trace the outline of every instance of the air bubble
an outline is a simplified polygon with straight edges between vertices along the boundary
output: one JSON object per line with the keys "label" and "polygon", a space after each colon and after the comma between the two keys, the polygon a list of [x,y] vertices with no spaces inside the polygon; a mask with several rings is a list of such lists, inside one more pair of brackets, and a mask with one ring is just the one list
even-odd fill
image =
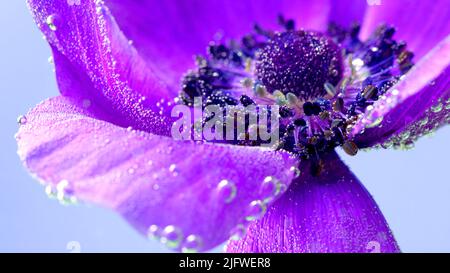
{"label": "air bubble", "polygon": [[27,122],[28,121],[26,116],[22,115],[17,118],[17,123],[20,125],[25,125]]}
{"label": "air bubble", "polygon": [[440,101],[438,104],[432,107],[431,106],[431,111],[434,113],[440,113],[438,112],[442,111],[443,107],[443,105]]}
{"label": "air bubble", "polygon": [[445,107],[446,110],[450,110],[450,98],[447,102],[446,106]]}
{"label": "air bubble", "polygon": [[275,178],[271,176],[267,176],[264,180],[262,184],[261,189],[262,196],[264,196],[263,203],[267,203],[271,201],[277,196],[280,194],[280,188],[281,182]]}
{"label": "air bubble", "polygon": [[415,145],[413,141],[409,141],[405,143],[404,144],[404,148],[408,150],[413,149]]}
{"label": "air bubble", "polygon": [[424,117],[423,119],[419,121],[419,125],[422,126],[428,125],[427,124],[429,120],[428,117]]}
{"label": "air bubble", "polygon": [[178,176],[178,173],[176,164],[171,164],[169,167],[169,172],[172,173],[173,176]]}
{"label": "air bubble", "polygon": [[299,177],[301,173],[300,169],[295,166],[291,166],[290,171],[294,174],[294,178],[298,178]]}
{"label": "air bubble", "polygon": [[161,231],[159,227],[160,226],[155,225],[151,225],[148,229],[147,236],[149,239],[155,239],[159,240],[161,236]]}
{"label": "air bubble", "polygon": [[235,198],[237,194],[237,189],[236,185],[232,182],[228,180],[224,179],[218,184],[217,189],[221,199],[227,204],[231,203]]}
{"label": "air bubble", "polygon": [[248,211],[247,215],[245,219],[248,221],[253,221],[262,218],[265,213],[267,209],[267,207],[265,203],[260,200],[254,200],[249,204]]}
{"label": "air bubble", "polygon": [[53,14],[49,16],[46,19],[46,23],[50,30],[55,31],[57,30],[56,22],[57,20],[57,15]]}
{"label": "air bubble", "polygon": [[202,240],[200,236],[195,235],[191,234],[192,235],[187,236],[183,244],[182,248],[182,252],[187,253],[195,253],[199,251],[201,249],[202,245]]}
{"label": "air bubble", "polygon": [[48,197],[52,199],[56,198],[57,192],[55,188],[51,185],[47,185],[45,188],[45,192]]}
{"label": "air bubble", "polygon": [[168,247],[174,249],[179,247],[183,238],[183,237],[182,233],[180,229],[172,225],[168,225],[170,226],[166,226],[162,232],[160,241]]}

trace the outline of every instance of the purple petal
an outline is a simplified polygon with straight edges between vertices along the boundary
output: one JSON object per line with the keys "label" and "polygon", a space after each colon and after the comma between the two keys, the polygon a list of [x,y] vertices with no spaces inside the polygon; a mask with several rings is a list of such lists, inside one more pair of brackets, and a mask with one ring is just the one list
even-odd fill
{"label": "purple petal", "polygon": [[361,31],[361,37],[365,39],[371,34],[380,23],[385,23],[392,24],[397,30],[396,35],[396,39],[403,40],[407,42],[409,49],[413,51],[415,55],[418,59],[425,55],[430,50],[440,41],[450,33],[450,10],[448,0],[425,1],[421,0],[411,0],[407,1],[393,0],[383,0],[381,5],[372,5],[367,8],[365,19]]}
{"label": "purple petal", "polygon": [[320,177],[311,177],[308,164],[304,164],[302,175],[295,180],[288,191],[270,207],[267,213],[262,219],[255,222],[248,228],[246,236],[237,241],[230,240],[227,246],[227,252],[385,252],[400,252],[399,248],[383,216],[374,200],[364,187],[334,152],[324,159],[324,170]]}
{"label": "purple petal", "polygon": [[422,135],[427,133],[444,125],[449,122],[450,104],[450,36],[448,36],[408,72],[402,80],[401,80],[386,93],[385,98],[378,101],[374,104],[373,109],[369,109],[354,127],[352,133],[360,147],[368,147],[384,142],[393,136],[396,139],[400,138],[398,144],[406,144],[410,143]]}
{"label": "purple petal", "polygon": [[367,0],[331,0],[331,5],[329,19],[330,22],[334,22],[341,26],[348,27],[352,25],[350,24],[357,23],[362,23],[364,18],[367,7]]}
{"label": "purple petal", "polygon": [[107,122],[96,119],[97,115],[79,107],[68,97],[57,97],[44,102],[27,114],[17,136],[20,156],[29,170],[33,173],[62,200],[71,200],[75,197],[80,200],[101,205],[119,211],[140,233],[147,234],[149,229],[155,237],[162,236],[162,241],[177,250],[207,250],[225,241],[236,226],[247,223],[244,219],[248,216],[261,217],[265,207],[282,194],[282,189],[288,187],[294,174],[290,168],[296,161],[287,154],[258,147],[249,147],[176,141],[169,138],[119,127]]}
{"label": "purple petal", "polygon": [[207,45],[217,37],[221,37],[225,40],[232,39],[239,39],[253,31],[253,25],[257,23],[268,30],[281,30],[277,22],[277,16],[281,14],[286,18],[295,19],[297,27],[319,30],[325,30],[329,19],[344,24],[362,19],[365,7],[365,1],[361,0],[342,5],[340,1],[335,0],[331,1],[326,0],[312,1],[301,0],[295,1],[272,0],[263,2],[255,0],[227,1],[212,0],[208,1],[193,0],[167,1],[158,1],[154,0],[136,1],[113,0],[106,2],[122,30],[148,62],[163,79],[177,86],[181,75],[194,65],[193,55],[205,54]]}
{"label": "purple petal", "polygon": [[119,29],[107,8],[92,1],[83,1],[79,4],[71,4],[67,1],[30,0],[29,4],[37,24],[45,36],[53,50],[58,82],[62,95],[83,99],[117,116],[122,116],[122,124],[126,124],[143,129],[149,130],[147,123],[155,123],[148,117],[161,110],[156,105],[161,99],[168,101],[172,98],[167,87],[144,62]]}

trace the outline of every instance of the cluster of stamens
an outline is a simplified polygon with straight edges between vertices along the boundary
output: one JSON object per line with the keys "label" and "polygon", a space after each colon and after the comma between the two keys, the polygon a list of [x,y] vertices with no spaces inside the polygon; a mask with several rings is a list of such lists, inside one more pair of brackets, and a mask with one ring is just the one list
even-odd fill
{"label": "cluster of stamens", "polygon": [[[319,159],[320,154],[341,145],[349,155],[355,155],[359,149],[349,136],[349,132],[362,113],[376,101],[412,67],[412,53],[406,50],[406,43],[393,40],[394,28],[383,25],[378,28],[368,40],[362,41],[358,38],[359,26],[355,25],[346,29],[330,23],[327,33],[321,33],[295,29],[295,23],[280,16],[279,21],[284,28],[281,32],[268,31],[257,25],[252,33],[245,36],[239,41],[230,41],[226,43],[215,41],[208,46],[208,56],[197,56],[197,68],[185,75],[180,96],[182,103],[192,106],[195,97],[203,97],[203,107],[213,104],[223,107],[246,107],[250,105],[279,105],[279,127],[280,137],[275,148],[285,150],[305,159]],[[260,141],[231,141],[234,145],[259,145]]]}

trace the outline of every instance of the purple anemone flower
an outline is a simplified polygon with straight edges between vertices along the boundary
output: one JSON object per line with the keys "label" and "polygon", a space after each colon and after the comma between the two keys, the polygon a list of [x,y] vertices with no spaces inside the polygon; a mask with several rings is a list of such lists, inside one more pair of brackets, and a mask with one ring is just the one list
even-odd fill
{"label": "purple anemone flower", "polygon": [[[142,234],[156,239],[175,251],[206,251],[227,241],[226,252],[396,252],[400,250],[382,214],[372,197],[334,151],[338,146],[352,156],[363,148],[408,148],[420,137],[436,130],[450,121],[450,9],[447,0],[427,1],[354,1],[348,0],[250,1],[181,0],[177,1],[128,0],[27,0],[34,19],[50,45],[61,95],[44,101],[19,119],[18,152],[25,165],[46,187],[46,191],[64,203],[79,201],[97,204],[115,210]],[[181,104],[194,109],[196,96],[203,99],[200,109],[213,104],[238,107],[256,104],[279,105],[279,141],[269,148],[258,141],[235,140],[217,141],[174,140],[170,132],[175,120],[171,113],[173,107]]]}

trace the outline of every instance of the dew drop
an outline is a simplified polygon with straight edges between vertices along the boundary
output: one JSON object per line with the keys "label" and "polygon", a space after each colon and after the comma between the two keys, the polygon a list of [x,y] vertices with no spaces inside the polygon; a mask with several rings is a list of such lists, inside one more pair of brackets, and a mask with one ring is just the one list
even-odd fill
{"label": "dew drop", "polygon": [[69,181],[65,179],[62,179],[56,186],[56,197],[59,202],[63,205],[75,204],[77,201],[76,197],[72,195],[73,193],[71,189],[70,188]]}
{"label": "dew drop", "polygon": [[19,116],[17,119],[17,123],[20,125],[25,125],[27,122],[27,117],[23,115]]}
{"label": "dew drop", "polygon": [[195,253],[199,251],[201,249],[202,245],[202,241],[201,237],[193,234],[187,236],[184,242],[183,241],[182,252],[187,253]]}
{"label": "dew drop", "polygon": [[180,229],[172,225],[168,225],[170,226],[166,226],[162,232],[160,241],[168,247],[174,249],[179,247],[182,241],[183,237],[183,235]]}
{"label": "dew drop", "polygon": [[232,182],[228,180],[224,179],[225,180],[221,180],[217,187],[217,190],[221,200],[227,204],[231,203],[235,198],[237,194],[237,189],[236,185]]}
{"label": "dew drop", "polygon": [[64,179],[60,181],[56,186],[57,191],[64,191],[66,187],[70,186],[69,185],[69,184],[68,180]]}
{"label": "dew drop", "polygon": [[55,188],[51,185],[47,185],[45,188],[45,192],[48,197],[52,199],[56,198],[57,192]]}
{"label": "dew drop", "polygon": [[443,105],[440,101],[438,104],[432,107],[431,106],[431,111],[434,113],[440,113],[438,112],[442,111],[443,107]]}
{"label": "dew drop", "polygon": [[55,31],[57,30],[56,22],[57,20],[57,15],[53,14],[49,16],[46,19],[46,23],[50,30]]}
{"label": "dew drop", "polygon": [[413,141],[409,141],[404,144],[404,148],[408,150],[411,149],[413,149],[415,145]]}
{"label": "dew drop", "polygon": [[261,218],[265,213],[267,209],[267,207],[265,203],[260,200],[254,200],[249,204],[247,212],[247,215],[245,219],[248,221],[253,221]]}
{"label": "dew drop", "polygon": [[281,186],[282,183],[277,179],[271,176],[267,176],[264,180],[262,184],[261,189],[262,196],[264,196],[263,203],[267,203],[271,201],[277,196],[280,194]]}
{"label": "dew drop", "polygon": [[[450,110],[450,101],[447,101],[447,103],[445,107],[446,110]],[[449,100],[450,100],[450,99],[449,98]]]}
{"label": "dew drop", "polygon": [[406,140],[410,137],[411,133],[408,131],[406,131],[400,134],[400,138],[405,141]]}
{"label": "dew drop", "polygon": [[295,166],[291,166],[290,169],[290,171],[294,174],[294,178],[298,178],[300,176],[301,172],[299,168]]}
{"label": "dew drop", "polygon": [[161,231],[159,227],[159,226],[152,224],[148,229],[147,233],[147,237],[150,239],[155,239],[159,240],[161,236]]}
{"label": "dew drop", "polygon": [[169,172],[172,173],[173,176],[178,176],[178,173],[176,164],[171,164],[169,167]]}
{"label": "dew drop", "polygon": [[422,126],[428,125],[427,124],[429,120],[428,117],[424,117],[423,119],[419,121],[419,125]]}
{"label": "dew drop", "polygon": [[382,148],[387,149],[391,147],[392,147],[393,143],[392,141],[387,141],[383,143],[382,142],[381,147],[384,147]]}

